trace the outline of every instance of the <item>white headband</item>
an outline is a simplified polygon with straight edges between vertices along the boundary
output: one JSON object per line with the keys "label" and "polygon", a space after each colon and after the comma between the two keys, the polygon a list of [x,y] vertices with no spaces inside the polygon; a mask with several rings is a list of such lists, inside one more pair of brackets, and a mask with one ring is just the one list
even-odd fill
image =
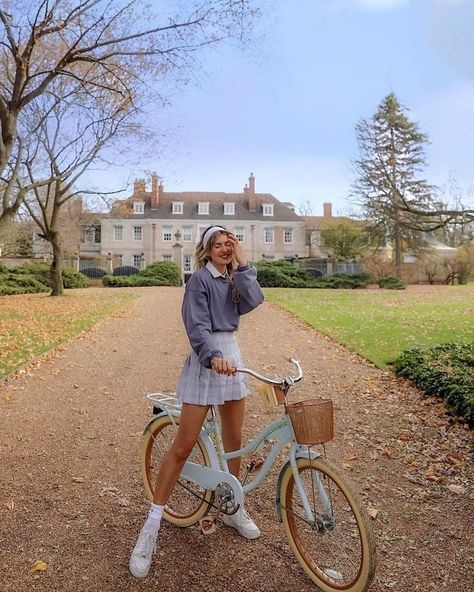
{"label": "white headband", "polygon": [[202,238],[202,244],[203,248],[206,248],[209,241],[213,234],[217,232],[227,232],[223,227],[217,226],[212,226],[205,232]]}

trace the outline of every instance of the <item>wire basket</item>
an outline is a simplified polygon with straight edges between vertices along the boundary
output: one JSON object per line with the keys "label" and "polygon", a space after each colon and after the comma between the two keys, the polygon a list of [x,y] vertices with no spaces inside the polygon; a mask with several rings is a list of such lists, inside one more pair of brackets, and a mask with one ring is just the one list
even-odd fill
{"label": "wire basket", "polygon": [[319,444],[329,441],[334,438],[333,427],[333,407],[332,400],[328,399],[316,399],[288,404],[287,409],[295,435],[296,441],[300,444],[310,445]]}

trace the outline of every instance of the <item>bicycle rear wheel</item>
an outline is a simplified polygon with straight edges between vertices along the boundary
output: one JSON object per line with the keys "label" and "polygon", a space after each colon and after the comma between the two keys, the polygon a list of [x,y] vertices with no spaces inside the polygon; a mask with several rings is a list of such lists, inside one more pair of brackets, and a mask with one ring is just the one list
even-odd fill
{"label": "bicycle rear wheel", "polygon": [[[177,429],[170,417],[162,416],[156,418],[148,428],[143,441],[141,451],[141,470],[147,497],[152,500],[157,482],[159,469],[162,463],[164,456],[169,449],[175,437]],[[167,503],[163,516],[166,520],[182,527],[190,526],[206,515],[212,502],[213,494],[212,490],[207,490],[180,476]],[[188,459],[194,463],[210,467],[210,462],[206,449],[200,437]],[[179,418],[174,418],[176,423],[179,424]]]}
{"label": "bicycle rear wheel", "polygon": [[376,557],[374,538],[367,514],[358,496],[351,487],[339,474],[335,467],[325,460],[318,458],[313,460],[305,459],[297,459],[298,473],[314,517],[313,523],[309,521],[305,513],[292,470],[289,463],[283,475],[279,492],[283,525],[292,550],[305,572],[318,587],[325,592],[340,590],[347,592],[362,592],[368,589],[375,573]]}

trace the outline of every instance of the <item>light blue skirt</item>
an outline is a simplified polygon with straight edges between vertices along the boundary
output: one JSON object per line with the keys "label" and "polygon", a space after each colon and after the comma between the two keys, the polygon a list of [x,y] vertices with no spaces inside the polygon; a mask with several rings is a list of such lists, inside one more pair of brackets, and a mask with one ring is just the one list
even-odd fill
{"label": "light blue skirt", "polygon": [[[196,405],[222,405],[227,401],[243,399],[249,391],[245,375],[237,372],[234,376],[223,375],[201,365],[195,352],[191,350],[186,359],[182,372],[177,392],[177,397],[179,401]],[[231,332],[217,332],[212,335],[216,349],[220,350],[225,358],[232,362],[236,367],[243,367],[242,358],[235,334]]]}

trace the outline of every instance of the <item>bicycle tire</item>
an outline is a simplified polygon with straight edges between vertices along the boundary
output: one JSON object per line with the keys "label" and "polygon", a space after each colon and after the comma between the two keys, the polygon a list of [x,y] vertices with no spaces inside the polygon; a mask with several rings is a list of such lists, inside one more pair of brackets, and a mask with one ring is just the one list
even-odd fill
{"label": "bicycle tire", "polygon": [[[367,590],[375,574],[376,562],[376,551],[374,537],[367,513],[359,497],[334,466],[325,459],[319,458],[313,460],[300,458],[297,462],[298,472],[314,515],[317,519],[314,524],[308,524],[299,496],[291,466],[288,464],[282,477],[279,491],[282,520],[290,546],[295,556],[307,575],[324,592],[342,591],[349,592],[362,592]],[[332,518],[328,516],[323,507],[324,496],[329,499],[332,510]],[[317,479],[324,490],[319,490]]]}
{"label": "bicycle tire", "polygon": [[[141,470],[147,497],[152,501],[158,475],[158,469],[176,434],[176,426],[167,414],[166,416],[159,416],[149,425],[141,446]],[[207,514],[212,503],[213,494],[211,490],[204,489],[184,479],[180,476],[167,502],[163,516],[168,521],[181,527],[191,526]],[[209,455],[200,436],[189,457],[192,462],[210,467]],[[179,425],[179,418],[174,418],[175,423]]]}

